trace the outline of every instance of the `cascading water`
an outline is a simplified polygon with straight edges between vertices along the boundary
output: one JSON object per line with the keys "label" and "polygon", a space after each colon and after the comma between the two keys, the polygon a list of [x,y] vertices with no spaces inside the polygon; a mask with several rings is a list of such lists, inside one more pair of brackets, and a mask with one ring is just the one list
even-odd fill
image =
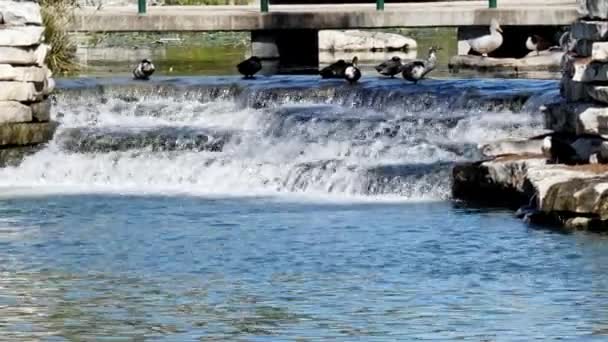
{"label": "cascading water", "polygon": [[444,199],[449,197],[449,173],[452,162],[479,158],[478,144],[503,138],[536,134],[542,127],[538,106],[557,95],[557,83],[553,81],[457,80],[430,80],[418,85],[407,84],[399,80],[367,81],[355,86],[333,81],[320,81],[313,77],[274,77],[245,82],[234,78],[198,78],[168,79],[144,84],[121,80],[94,80],[62,81],[54,102],[54,118],[61,123],[53,141],[41,151],[29,157],[19,166],[0,169],[0,185],[6,194],[10,189],[59,192],[87,192],[110,191],[144,193],[179,193],[230,195],[289,194],[373,197],[408,199]]}

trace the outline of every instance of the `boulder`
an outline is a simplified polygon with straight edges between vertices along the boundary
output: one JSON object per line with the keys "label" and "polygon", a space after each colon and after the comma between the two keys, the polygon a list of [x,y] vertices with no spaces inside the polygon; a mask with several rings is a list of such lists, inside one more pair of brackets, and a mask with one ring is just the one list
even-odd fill
{"label": "boulder", "polygon": [[0,64],[0,81],[11,81],[34,82],[44,82],[47,76],[47,67],[38,67],[34,66],[26,67],[14,67],[9,64]]}
{"label": "boulder", "polygon": [[0,124],[9,123],[13,123],[28,122],[32,121],[32,109],[28,106],[15,101],[0,101]]}
{"label": "boulder", "polygon": [[572,51],[579,57],[588,57],[592,55],[593,44],[593,40],[588,40],[580,39],[575,42]]}
{"label": "boulder", "polygon": [[417,45],[416,41],[410,38],[398,34],[379,32],[374,32],[355,30],[348,30],[344,31],[334,30],[324,30],[319,32],[319,50],[334,51],[394,51],[401,50],[416,49]]}
{"label": "boulder", "polygon": [[450,59],[448,67],[453,70],[466,69],[471,69],[481,71],[510,71],[516,73],[526,71],[537,71],[539,70],[556,72],[561,71],[561,64],[564,53],[561,51],[543,51],[537,56],[535,52],[523,58],[500,58],[484,57],[472,55],[460,55],[454,56]]}
{"label": "boulder", "polygon": [[51,102],[48,98],[42,101],[29,104],[32,112],[32,117],[34,121],[41,122],[46,122],[50,120]]}
{"label": "boulder", "polygon": [[37,101],[41,97],[34,84],[30,82],[0,82],[0,101],[11,101],[30,102]]}
{"label": "boulder", "polygon": [[585,85],[585,91],[591,99],[606,104],[608,104],[608,86],[600,85],[589,84]]}
{"label": "boulder", "polygon": [[24,2],[4,1],[0,1],[0,15],[2,18],[5,25],[12,26],[37,25],[42,25],[42,21],[40,7],[36,2]]}
{"label": "boulder", "polygon": [[45,44],[41,44],[36,47],[26,47],[22,48],[18,47],[6,47],[0,46],[0,64],[25,65],[35,65],[42,66],[44,65],[44,61],[49,50],[49,46]]}
{"label": "boulder", "polygon": [[41,43],[43,38],[44,27],[40,26],[17,26],[15,27],[6,27],[0,31],[0,46],[11,47],[27,47],[37,45]]}
{"label": "boulder", "polygon": [[561,80],[560,85],[560,93],[562,97],[569,101],[586,101],[591,100],[585,88],[585,83],[575,81],[565,75]]}

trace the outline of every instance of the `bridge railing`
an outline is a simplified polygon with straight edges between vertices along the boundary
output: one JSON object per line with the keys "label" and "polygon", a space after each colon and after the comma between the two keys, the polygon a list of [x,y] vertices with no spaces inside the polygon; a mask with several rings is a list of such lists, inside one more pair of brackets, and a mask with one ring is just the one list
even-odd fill
{"label": "bridge railing", "polygon": [[[147,0],[138,0],[138,15],[145,15],[147,12]],[[260,11],[263,13],[267,13],[269,10],[269,0],[260,0]],[[384,11],[384,0],[376,0],[376,10],[380,11]],[[488,8],[497,8],[497,0],[488,0],[489,1]]]}

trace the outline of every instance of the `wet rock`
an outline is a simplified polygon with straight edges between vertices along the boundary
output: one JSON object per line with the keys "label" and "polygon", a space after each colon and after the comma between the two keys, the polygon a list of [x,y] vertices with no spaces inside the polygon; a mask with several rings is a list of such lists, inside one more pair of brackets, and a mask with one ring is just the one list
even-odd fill
{"label": "wet rock", "polygon": [[44,61],[49,50],[49,45],[41,44],[36,47],[14,47],[0,46],[0,64],[12,64],[13,66],[20,65],[35,65],[42,66],[44,65]]}
{"label": "wet rock", "polygon": [[521,155],[524,154],[537,154],[541,153],[542,139],[529,140],[529,139],[511,139],[507,140],[503,140],[490,143],[480,146],[480,149],[484,156],[493,157],[502,155],[513,154]]}
{"label": "wet rock", "polygon": [[0,31],[0,46],[11,47],[27,47],[37,45],[41,43],[43,37],[44,27],[38,26],[17,26],[15,27],[6,27]]}
{"label": "wet rock", "polygon": [[0,101],[0,124],[7,123],[11,123],[28,122],[32,120],[32,109],[25,105],[15,101]]}
{"label": "wet rock", "polygon": [[57,126],[56,122],[47,122],[43,123],[9,123],[0,125],[0,146],[11,146],[30,145],[44,143],[51,139]]}
{"label": "wet rock", "polygon": [[592,48],[591,59],[594,61],[604,62],[608,62],[608,43],[606,42],[597,42],[593,43]]}
{"label": "wet rock", "polygon": [[36,2],[24,2],[4,1],[0,1],[0,16],[4,25],[13,26],[36,25],[41,25],[42,21],[40,7]]}
{"label": "wet rock", "polygon": [[353,30],[340,31],[336,30],[323,30],[319,32],[319,50],[336,51],[396,51],[412,49],[416,49],[417,45],[416,41],[410,38],[397,34],[390,33]]}
{"label": "wet rock", "polygon": [[591,84],[592,85],[586,85],[585,90],[589,97],[596,101],[601,102],[605,104],[608,104],[608,86],[599,85],[595,85]]}
{"label": "wet rock", "polygon": [[576,41],[572,49],[573,52],[579,57],[588,57],[592,55],[593,45],[593,41],[591,40],[587,40],[581,39]]}
{"label": "wet rock", "polygon": [[17,166],[21,163],[24,158],[41,150],[45,146],[42,144],[37,145],[27,146],[22,146],[0,149],[0,167],[13,166]]}
{"label": "wet rock", "polygon": [[585,88],[585,83],[575,81],[568,77],[562,77],[560,84],[560,93],[562,97],[569,101],[587,101],[591,99]]}
{"label": "wet rock", "polygon": [[591,102],[560,102],[545,106],[543,110],[545,117],[545,128],[558,132],[576,134],[587,134],[608,135],[608,108],[599,105]]}
{"label": "wet rock", "polygon": [[451,58],[448,66],[451,69],[457,70],[462,69],[471,69],[481,71],[510,71],[515,72],[545,70],[557,72],[561,70],[561,60],[563,55],[563,51],[543,51],[540,55],[532,54],[522,58],[499,58],[485,57],[470,55],[458,55]]}
{"label": "wet rock", "polygon": [[50,120],[51,100],[48,98],[42,101],[30,104],[32,115],[32,119],[37,122],[46,122]]}

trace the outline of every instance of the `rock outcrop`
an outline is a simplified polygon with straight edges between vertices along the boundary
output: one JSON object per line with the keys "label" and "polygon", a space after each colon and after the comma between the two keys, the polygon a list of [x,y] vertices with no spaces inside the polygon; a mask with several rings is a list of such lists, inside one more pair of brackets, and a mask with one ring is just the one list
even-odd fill
{"label": "rock outcrop", "polygon": [[390,33],[355,30],[323,30],[319,32],[319,51],[405,51],[418,48],[415,40],[398,34]]}
{"label": "rock outcrop", "polygon": [[[453,198],[471,202],[519,208],[518,215],[530,222],[557,225],[572,229],[608,230],[608,85],[608,0],[581,0],[581,18],[570,27],[573,44],[569,44],[570,50],[565,53],[561,62],[562,79],[560,85],[561,101],[541,107],[545,120],[545,128],[554,132],[528,140],[499,142],[482,147],[482,152],[488,156],[488,160],[457,165],[453,170]],[[548,162],[547,150],[543,151],[543,140],[548,136],[570,146],[577,156],[576,165],[553,164]]]}
{"label": "rock outcrop", "polygon": [[42,22],[40,7],[36,1],[25,2],[4,0],[0,2],[0,166],[14,163],[18,156],[22,156],[37,148],[36,145],[44,143],[52,138],[56,125],[50,121],[51,104],[48,98],[54,87],[54,81],[44,61],[50,47],[44,44],[44,29]]}

